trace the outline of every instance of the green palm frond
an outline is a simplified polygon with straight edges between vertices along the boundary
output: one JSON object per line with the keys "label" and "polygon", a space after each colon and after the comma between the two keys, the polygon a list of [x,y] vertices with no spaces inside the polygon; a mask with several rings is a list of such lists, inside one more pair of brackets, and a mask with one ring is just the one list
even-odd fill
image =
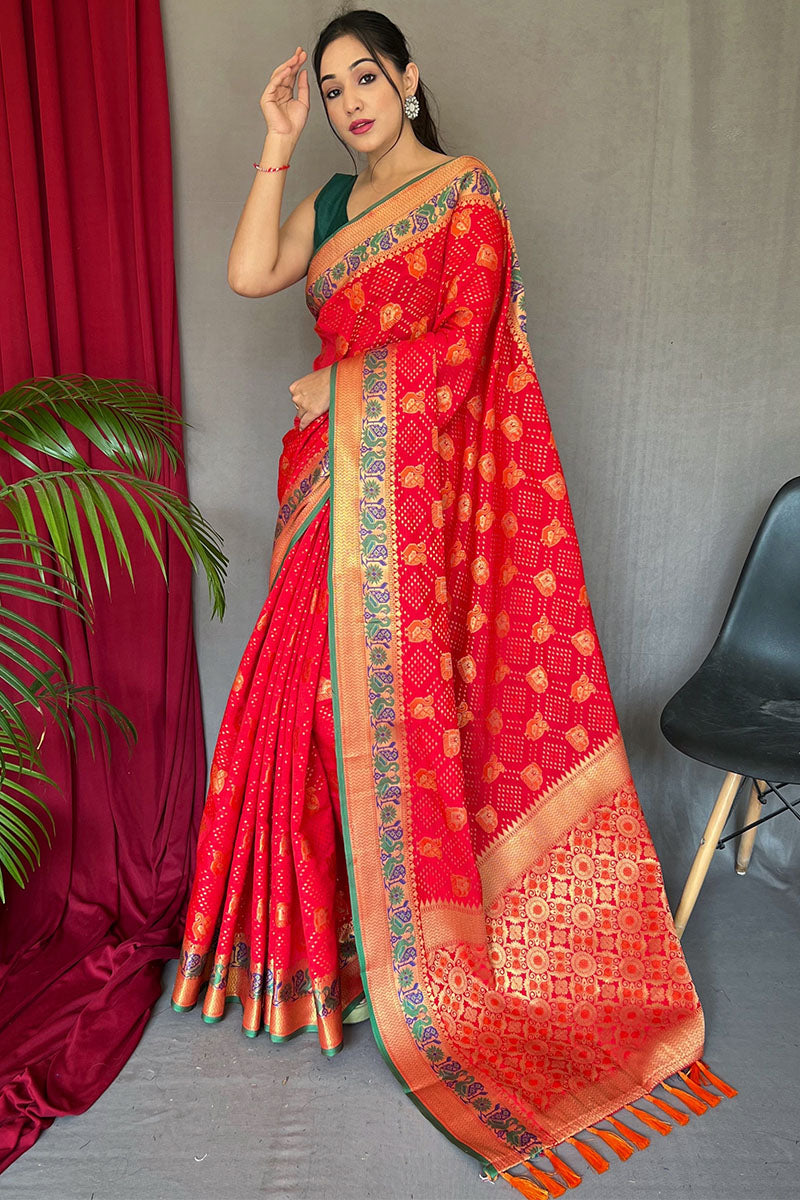
{"label": "green palm frond", "polygon": [[[92,583],[87,548],[94,547],[106,586],[110,592],[109,550],[115,551],[135,587],[131,556],[118,514],[121,508],[131,514],[167,583],[167,572],[159,542],[168,527],[199,570],[202,566],[207,578],[213,615],[225,615],[224,582],[227,566],[220,535],[207,523],[196,506],[159,480],[165,458],[173,470],[181,461],[174,427],[188,424],[164,398],[134,381],[75,375],[27,380],[0,395],[0,449],[22,464],[30,474],[16,481],[0,477],[0,502],[14,519],[17,530],[0,530],[0,902],[4,902],[4,874],[23,886],[41,856],[37,830],[51,843],[50,833],[32,805],[41,806],[56,832],[51,813],[33,789],[40,785],[59,786],[45,772],[40,753],[49,723],[56,726],[75,751],[77,724],[83,725],[93,756],[95,731],[101,733],[106,753],[111,754],[110,725],[114,722],[131,749],[137,734],[131,721],[93,687],[76,685],[68,656],[57,639],[11,605],[20,600],[63,609],[92,624]],[[110,470],[87,463],[66,426],[78,431],[112,463]],[[26,449],[55,459],[64,469],[44,470],[25,453]]]}
{"label": "green palm frond", "polygon": [[[55,559],[52,545],[44,540],[6,531],[0,534],[0,645],[8,639],[23,651],[12,654],[10,662],[0,663],[6,686],[0,689],[0,784],[6,769],[6,747],[13,749],[16,757],[31,763],[36,743],[19,707],[21,700],[31,704],[41,713],[49,697],[56,698],[72,676],[71,664],[63,648],[54,637],[9,605],[14,600],[31,601],[56,608],[79,618],[90,629],[92,625],[92,612],[82,600],[80,585],[69,565],[62,559],[41,565],[41,578],[34,574],[33,564],[22,556],[37,552]],[[44,676],[53,671],[43,689],[36,683],[36,670],[31,671],[32,666],[37,669],[44,667]],[[60,662],[41,650],[36,638],[54,649]],[[21,550],[21,555],[8,554],[15,549]],[[33,636],[27,638],[21,629]],[[61,682],[55,685],[54,676]]]}
{"label": "green palm frond", "polygon": [[[58,784],[43,771],[40,752],[46,729],[45,724],[38,744],[20,751],[13,737],[8,737],[0,729],[0,902],[4,902],[3,869],[22,887],[29,877],[28,867],[41,864],[40,849],[33,826],[41,830],[51,846],[50,832],[28,802],[39,805],[50,820],[54,833],[55,824],[47,806],[26,784],[32,781],[58,788]],[[73,748],[77,746],[75,719],[79,720],[86,731],[91,753],[95,755],[94,731],[101,733],[107,755],[112,752],[108,729],[110,720],[120,729],[130,749],[137,741],[136,729],[132,722],[93,687],[75,685],[56,672],[46,680],[46,685],[33,689],[33,702],[40,713],[47,714]]]}
{"label": "green palm frond", "polygon": [[[205,520],[197,507],[160,483],[121,472],[88,467],[50,472],[12,482],[0,481],[0,502],[8,507],[20,530],[32,539],[37,537],[34,504],[41,514],[57,555],[79,571],[82,582],[91,599],[92,589],[79,508],[84,517],[97,552],[106,585],[110,589],[106,534],[135,584],[130,556],[109,492],[118,495],[132,513],[167,582],[166,568],[149,519],[142,510],[140,500],[155,520],[156,530],[160,536],[162,519],[169,525],[197,567],[198,562],[206,572],[213,615],[224,615],[224,581],[228,560],[221,550],[222,538]],[[37,567],[42,565],[41,553],[34,548],[32,555]]]}
{"label": "green palm frond", "polygon": [[136,728],[131,721],[92,685],[78,685],[68,682],[63,677],[55,677],[47,689],[40,692],[38,697],[41,707],[48,712],[66,739],[76,746],[76,735],[73,718],[77,718],[84,727],[93,757],[95,753],[93,730],[95,726],[102,736],[106,752],[110,757],[111,745],[108,733],[108,720],[112,721],[121,731],[128,746],[131,751],[138,739]]}
{"label": "green palm frond", "polygon": [[[44,556],[55,557],[52,543],[25,533],[5,531],[0,533],[0,605],[3,597],[13,597],[41,603],[69,611],[91,627],[93,615],[80,598],[80,586],[71,566],[66,560],[59,558],[55,564],[44,564]],[[29,560],[38,555],[40,565],[35,576],[29,574],[34,568]],[[7,553],[15,547],[23,552],[18,557]]]}
{"label": "green palm frond", "polygon": [[[33,538],[38,536],[29,492],[41,513],[56,552],[66,563],[76,564],[90,600],[92,593],[79,510],[83,513],[97,549],[107,589],[109,578],[103,524],[112,536],[112,542],[133,580],[132,567],[123,534],[101,481],[121,492],[157,561],[166,581],[166,570],[159,547],[134,496],[149,484],[153,489],[151,511],[159,510],[192,558],[196,571],[199,563],[206,572],[213,615],[224,616],[224,581],[227,559],[221,552],[222,538],[206,523],[195,506],[186,502],[170,488],[156,484],[164,453],[173,469],[182,458],[172,439],[172,428],[188,423],[163,397],[131,380],[106,379],[77,374],[26,380],[0,395],[0,447],[27,466],[32,476],[13,483],[0,478],[0,502],[8,505],[20,530]],[[115,472],[88,466],[62,422],[74,426],[123,470]],[[70,470],[44,472],[14,443],[18,443],[64,462]],[[33,547],[33,558],[38,568],[42,566],[41,552]]]}
{"label": "green palm frond", "polygon": [[4,871],[23,888],[29,877],[28,866],[41,865],[41,853],[37,837],[31,826],[38,827],[46,838],[48,845],[52,845],[50,831],[27,801],[42,808],[55,834],[55,822],[45,803],[26,784],[30,782],[57,787],[57,783],[42,770],[38,751],[31,758],[19,756],[0,730],[0,753],[5,764],[0,790],[0,903],[4,902],[5,896],[3,876]]}
{"label": "green palm frond", "polygon": [[4,747],[8,746],[15,759],[24,765],[33,765],[37,758],[38,750],[36,740],[28,724],[23,720],[17,704],[7,701],[0,689],[0,761],[0,774],[4,773],[6,766],[6,752]]}
{"label": "green palm frond", "polygon": [[158,394],[131,380],[106,379],[75,374],[55,377],[40,377],[23,381],[0,395],[0,450],[5,450],[35,472],[40,469],[13,442],[19,443],[75,467],[87,466],[62,421],[78,430],[116,465],[152,478],[157,478],[164,453],[173,470],[181,458],[172,438],[171,427],[187,425],[183,417]]}

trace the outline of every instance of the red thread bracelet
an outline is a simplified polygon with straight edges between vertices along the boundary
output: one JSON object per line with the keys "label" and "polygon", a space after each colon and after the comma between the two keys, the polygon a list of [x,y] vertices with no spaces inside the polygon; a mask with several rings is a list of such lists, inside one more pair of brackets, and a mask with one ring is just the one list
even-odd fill
{"label": "red thread bracelet", "polygon": [[287,169],[291,165],[288,163],[281,166],[275,166],[265,167],[254,161],[253,165],[258,171],[267,172],[273,172]]}

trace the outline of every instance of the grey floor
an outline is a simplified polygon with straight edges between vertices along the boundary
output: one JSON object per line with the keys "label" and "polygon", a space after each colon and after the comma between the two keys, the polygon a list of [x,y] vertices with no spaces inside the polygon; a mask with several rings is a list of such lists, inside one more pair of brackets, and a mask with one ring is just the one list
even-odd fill
{"label": "grey floor", "polygon": [[[59,1120],[0,1177],[0,1195],[18,1200],[199,1200],[272,1198],[346,1200],[504,1200],[521,1195],[500,1180],[495,1184],[479,1179],[477,1163],[435,1129],[409,1100],[383,1060],[367,1024],[346,1027],[346,1048],[331,1060],[321,1055],[314,1036],[301,1036],[282,1046],[241,1034],[235,1005],[221,1024],[206,1025],[197,1012],[176,1015],[168,1005],[176,964],[171,962],[164,973],[165,990],[138,1047],[119,1077],[87,1113]],[[623,1164],[612,1154],[609,1172],[598,1177],[569,1146],[562,1155],[585,1176],[575,1195],[582,1200],[684,1200],[797,1200],[800,1163],[798,1107],[798,960],[800,956],[800,906],[792,896],[752,876],[736,877],[728,857],[715,858],[682,942],[707,1017],[706,1060],[740,1092],[666,1137],[653,1132],[650,1146]]]}

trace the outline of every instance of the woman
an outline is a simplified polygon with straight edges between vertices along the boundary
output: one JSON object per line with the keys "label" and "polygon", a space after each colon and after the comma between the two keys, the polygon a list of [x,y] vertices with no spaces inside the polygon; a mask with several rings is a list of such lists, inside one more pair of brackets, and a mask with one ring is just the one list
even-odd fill
{"label": "woman", "polygon": [[[366,154],[368,167],[356,177],[337,173],[278,226],[283,179],[309,111],[303,49],[275,70],[261,101],[269,132],[229,257],[229,282],[242,295],[271,295],[307,274],[306,299],[322,343],[313,371],[289,385],[298,416],[284,440],[269,594],[236,676],[215,751],[173,1004],[188,1010],[208,980],[202,1016],[219,1021],[228,1000],[241,1000],[245,1033],[266,1029],[276,1042],[312,1030],[327,1055],[342,1049],[342,1026],[365,1000],[374,1035],[389,1064],[422,1111],[496,1177],[531,1196],[561,1195],[565,1188],[544,1162],[573,1186],[578,1175],[552,1148],[565,1140],[599,1170],[607,1165],[596,1149],[572,1136],[588,1127],[624,1158],[648,1139],[612,1116],[622,1107],[664,1133],[670,1126],[632,1101],[646,1099],[680,1123],[732,1090],[704,1066],[704,1018],[668,908],[661,871],[629,770],[586,590],[570,504],[525,332],[524,294],[511,228],[495,177],[480,158],[443,153],[404,36],[383,15],[363,9],[334,19],[319,37],[312,61],[327,118],[340,141]],[[675,1073],[686,1087],[664,1086],[680,1103],[649,1093]]]}

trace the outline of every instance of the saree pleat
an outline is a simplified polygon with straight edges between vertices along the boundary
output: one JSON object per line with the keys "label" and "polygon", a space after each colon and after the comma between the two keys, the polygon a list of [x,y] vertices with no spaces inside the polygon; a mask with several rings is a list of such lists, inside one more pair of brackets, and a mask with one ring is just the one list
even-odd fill
{"label": "saree pleat", "polygon": [[221,1020],[227,1002],[238,1001],[243,1005],[242,1027],[250,1037],[264,1029],[278,1042],[302,1032],[318,1032],[321,1049],[330,1055],[342,1047],[342,1018],[363,993],[354,942],[338,799],[327,636],[329,529],[329,506],[326,500],[290,547],[261,611],[235,677],[216,744],[198,843],[198,862],[173,999],[177,1011],[193,1008],[203,985],[208,984],[201,1012],[206,1022]]}

